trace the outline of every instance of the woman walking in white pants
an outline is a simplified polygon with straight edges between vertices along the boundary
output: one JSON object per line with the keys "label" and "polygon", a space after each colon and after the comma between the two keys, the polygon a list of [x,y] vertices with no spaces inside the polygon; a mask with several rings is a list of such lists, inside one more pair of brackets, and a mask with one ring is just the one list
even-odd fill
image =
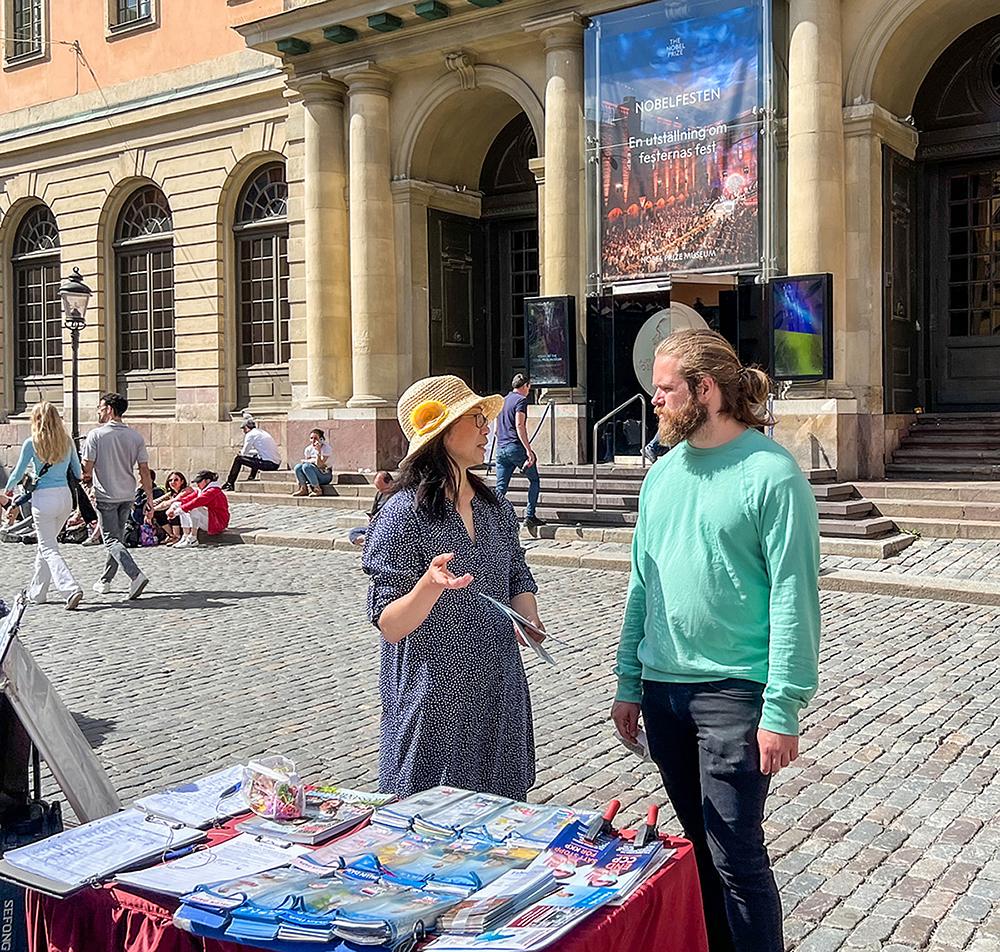
{"label": "woman walking in white pants", "polygon": [[55,407],[46,400],[33,406],[30,416],[32,436],[24,441],[18,462],[8,479],[3,495],[7,498],[31,465],[35,476],[35,486],[30,501],[37,542],[34,574],[28,589],[28,598],[35,604],[45,603],[50,586],[64,598],[67,610],[76,609],[84,595],[59,551],[58,536],[73,509],[73,501],[66,473],[71,471],[78,480],[81,475],[81,464],[71,440]]}

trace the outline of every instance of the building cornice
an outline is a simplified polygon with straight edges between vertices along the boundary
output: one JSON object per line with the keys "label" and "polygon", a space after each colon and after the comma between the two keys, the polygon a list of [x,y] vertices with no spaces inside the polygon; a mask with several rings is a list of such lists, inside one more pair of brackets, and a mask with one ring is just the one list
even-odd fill
{"label": "building cornice", "polygon": [[858,136],[873,135],[904,156],[911,159],[916,155],[919,137],[916,129],[874,102],[865,102],[845,107],[843,111],[844,130],[845,138]]}

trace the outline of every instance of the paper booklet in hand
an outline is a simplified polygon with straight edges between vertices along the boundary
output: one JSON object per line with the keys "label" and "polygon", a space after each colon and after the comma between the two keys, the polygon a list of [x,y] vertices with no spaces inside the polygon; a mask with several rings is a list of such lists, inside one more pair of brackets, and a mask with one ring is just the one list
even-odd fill
{"label": "paper booklet in hand", "polygon": [[550,637],[541,629],[507,605],[483,593],[479,593],[481,597],[489,602],[511,620],[514,631],[539,658],[549,664],[555,665],[556,663],[549,652],[540,641],[536,640],[536,636]]}

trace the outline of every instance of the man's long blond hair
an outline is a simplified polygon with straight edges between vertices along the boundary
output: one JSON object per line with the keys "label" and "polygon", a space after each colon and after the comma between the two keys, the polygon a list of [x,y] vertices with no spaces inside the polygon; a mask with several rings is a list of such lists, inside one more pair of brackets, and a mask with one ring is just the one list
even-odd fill
{"label": "man's long blond hair", "polygon": [[721,411],[749,428],[770,425],[773,421],[768,414],[767,403],[771,379],[760,368],[743,366],[731,344],[717,332],[703,329],[689,329],[673,333],[656,346],[655,357],[667,356],[677,361],[680,375],[684,377],[693,395],[698,384],[704,377],[710,377],[716,382],[722,398]]}
{"label": "man's long blond hair", "polygon": [[62,462],[69,452],[71,441],[60,416],[54,405],[48,401],[41,401],[32,408],[30,417],[32,440],[35,454],[41,462],[52,465]]}

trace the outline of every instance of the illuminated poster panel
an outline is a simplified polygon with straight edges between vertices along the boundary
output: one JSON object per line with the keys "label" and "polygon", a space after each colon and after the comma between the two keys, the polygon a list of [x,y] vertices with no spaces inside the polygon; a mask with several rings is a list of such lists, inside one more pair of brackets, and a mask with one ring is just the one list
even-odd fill
{"label": "illuminated poster panel", "polygon": [[760,266],[759,164],[762,90],[760,65],[763,36],[762,5],[748,0],[698,0],[684,3],[653,3],[596,17],[588,36],[588,130],[596,192],[599,278],[602,284],[646,280],[677,273],[755,270]]}
{"label": "illuminated poster panel", "polygon": [[769,283],[769,320],[771,329],[773,377],[778,380],[816,380],[832,378],[832,346],[833,282],[830,273],[776,278]]}

